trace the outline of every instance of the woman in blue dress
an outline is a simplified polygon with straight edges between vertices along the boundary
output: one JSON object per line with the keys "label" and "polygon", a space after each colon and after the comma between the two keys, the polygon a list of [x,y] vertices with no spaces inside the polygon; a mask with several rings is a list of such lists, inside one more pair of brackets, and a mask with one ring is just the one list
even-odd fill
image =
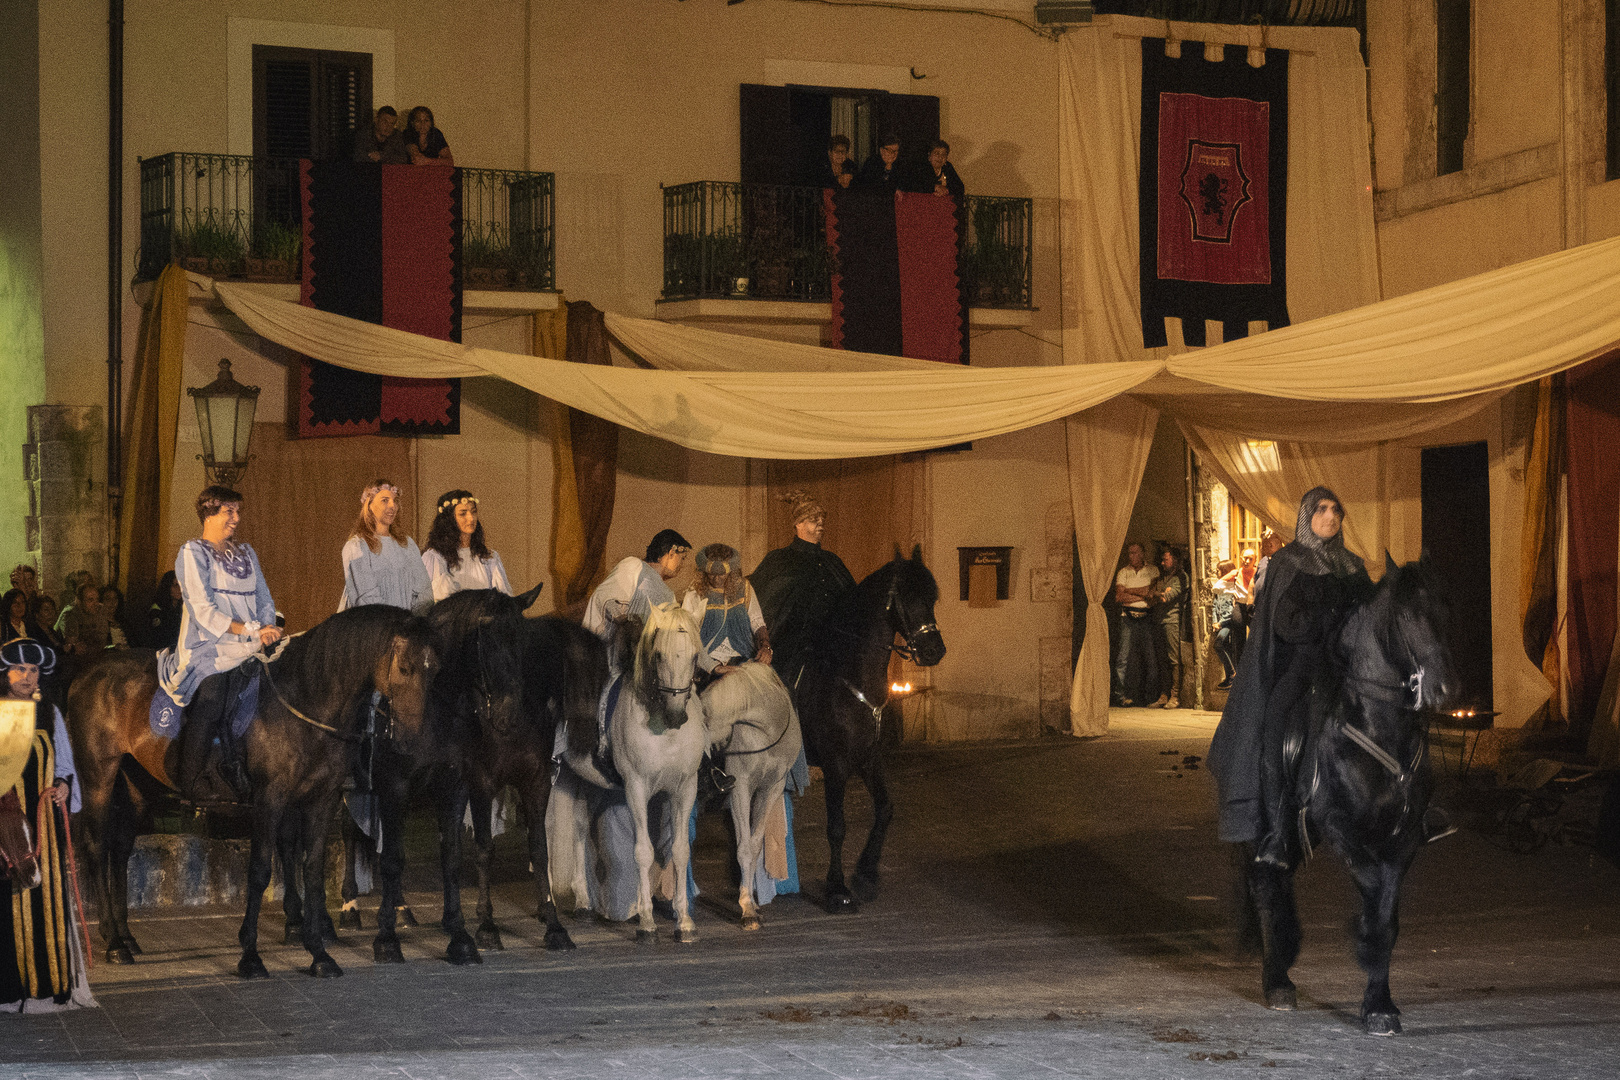
{"label": "woman in blue dress", "polygon": [[338,611],[366,604],[389,604],[420,615],[434,602],[431,582],[416,542],[408,536],[399,520],[400,506],[400,489],[386,479],[378,479],[361,494],[361,514],[342,552],[345,585]]}
{"label": "woman in blue dress", "polygon": [[183,730],[179,782],[182,793],[194,796],[197,782],[211,755],[215,740],[222,746],[220,772],[239,799],[248,796],[248,786],[236,733],[228,719],[257,672],[242,667],[247,660],[281,638],[275,607],[255,552],[249,545],[233,541],[241,519],[242,495],[224,485],[209,485],[197,496],[196,507],[203,534],[181,546],[173,569],[182,594],[183,609],[178,647],[158,652],[159,685],[169,700],[158,699],[154,706],[155,727],[179,728],[180,711],[185,710],[188,722]]}

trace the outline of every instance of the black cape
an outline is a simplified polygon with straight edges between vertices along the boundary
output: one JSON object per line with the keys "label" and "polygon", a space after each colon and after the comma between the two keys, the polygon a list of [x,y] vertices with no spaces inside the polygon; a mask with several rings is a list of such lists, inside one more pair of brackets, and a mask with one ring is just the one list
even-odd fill
{"label": "black cape", "polygon": [[856,585],[852,576],[838,555],[797,537],[788,546],[769,552],[749,578],[758,598],[770,637],[773,654],[773,667],[791,687],[805,657],[821,631],[821,626],[839,600]]}
{"label": "black cape", "polygon": [[[1364,598],[1373,588],[1360,558],[1343,548],[1341,535],[1326,553],[1321,543],[1291,542],[1272,555],[1264,585],[1255,601],[1252,621],[1231,691],[1211,743],[1208,764],[1219,788],[1218,827],[1221,841],[1246,842],[1258,839],[1263,823],[1259,786],[1267,704],[1299,651],[1319,648],[1342,611],[1342,602]],[[1313,508],[1322,489],[1314,489],[1303,499],[1297,536],[1311,536],[1306,501]]]}

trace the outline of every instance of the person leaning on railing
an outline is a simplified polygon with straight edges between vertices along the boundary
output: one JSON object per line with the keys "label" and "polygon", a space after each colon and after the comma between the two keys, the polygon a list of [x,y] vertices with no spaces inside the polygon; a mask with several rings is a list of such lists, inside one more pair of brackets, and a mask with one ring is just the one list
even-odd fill
{"label": "person leaning on railing", "polygon": [[410,164],[411,158],[407,151],[403,134],[398,129],[397,113],[391,106],[385,105],[376,111],[371,129],[360,128],[356,130],[353,160],[359,162],[370,161],[385,164]]}
{"label": "person leaning on railing", "polygon": [[410,110],[408,122],[409,131],[405,139],[405,146],[411,163],[418,165],[440,165],[449,167],[454,165],[453,156],[441,131],[437,128],[432,111],[428,107],[419,105]]}

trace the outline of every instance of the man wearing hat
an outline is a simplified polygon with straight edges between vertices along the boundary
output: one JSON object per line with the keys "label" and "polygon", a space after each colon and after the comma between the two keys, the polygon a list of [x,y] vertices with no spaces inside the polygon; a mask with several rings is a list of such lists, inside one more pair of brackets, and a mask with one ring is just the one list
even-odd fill
{"label": "man wearing hat", "polygon": [[837,600],[856,584],[841,558],[821,547],[826,514],[823,507],[805,491],[793,491],[782,497],[790,506],[795,538],[788,546],[768,552],[749,579],[756,590],[774,651],[773,666],[790,689],[794,686],[810,646]]}

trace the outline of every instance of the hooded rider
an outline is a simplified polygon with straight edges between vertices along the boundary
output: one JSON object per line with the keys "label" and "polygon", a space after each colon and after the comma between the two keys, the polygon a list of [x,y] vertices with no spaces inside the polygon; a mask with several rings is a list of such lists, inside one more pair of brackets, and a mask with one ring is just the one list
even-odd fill
{"label": "hooded rider", "polygon": [[1298,859],[1297,802],[1285,760],[1285,743],[1302,735],[1312,680],[1324,664],[1328,644],[1350,608],[1371,593],[1372,585],[1361,558],[1344,548],[1342,533],[1344,510],[1336,495],[1324,486],[1307,491],[1299,506],[1295,539],[1271,558],[1264,590],[1256,597],[1254,618],[1230,696],[1210,748],[1209,763],[1219,786],[1219,830],[1223,842],[1256,842],[1256,860],[1289,869]]}

